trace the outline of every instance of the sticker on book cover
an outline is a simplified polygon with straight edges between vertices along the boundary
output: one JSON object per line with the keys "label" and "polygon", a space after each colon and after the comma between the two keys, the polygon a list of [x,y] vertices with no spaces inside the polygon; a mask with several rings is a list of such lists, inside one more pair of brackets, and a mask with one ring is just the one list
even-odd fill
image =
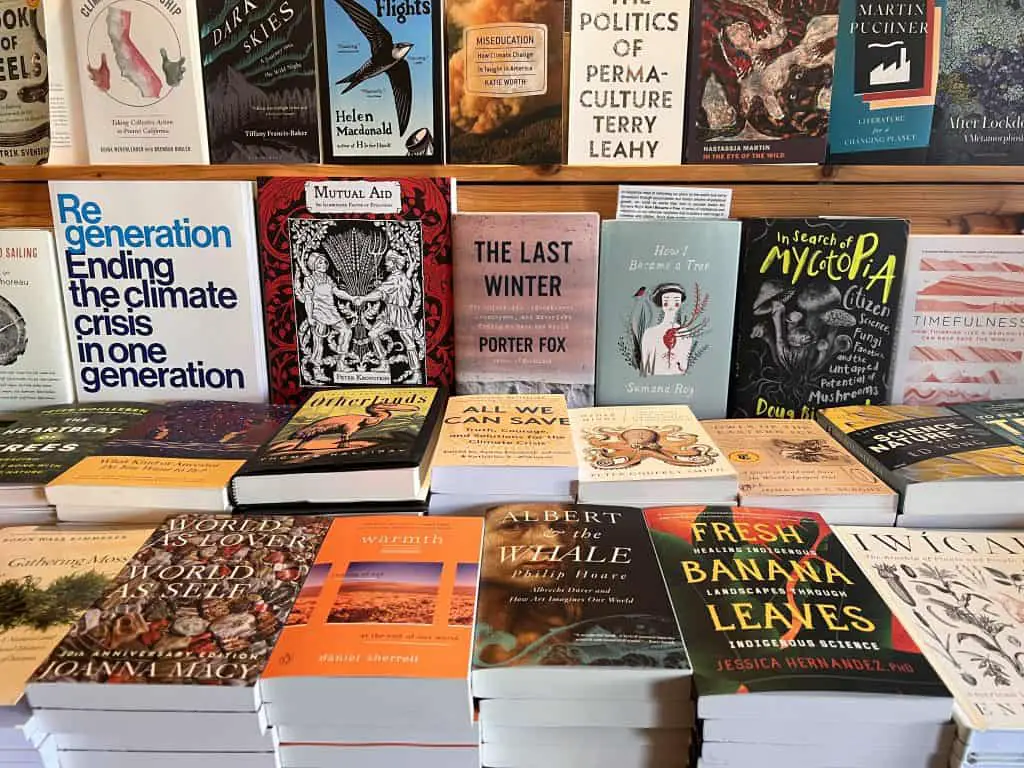
{"label": "sticker on book cover", "polygon": [[547,27],[542,24],[511,23],[507,24],[488,24],[468,27],[464,29],[465,71],[465,92],[469,94],[500,97],[541,95],[547,93]]}
{"label": "sticker on book cover", "polygon": [[402,195],[400,181],[351,181],[325,180],[323,181],[306,181],[305,186],[305,201],[308,211],[315,214],[399,214],[402,210]]}
{"label": "sticker on book cover", "polygon": [[327,386],[341,384],[421,384],[425,382],[425,333],[423,291],[423,238],[419,221],[383,221],[289,218],[289,239],[292,262],[296,339],[300,379],[303,386]]}

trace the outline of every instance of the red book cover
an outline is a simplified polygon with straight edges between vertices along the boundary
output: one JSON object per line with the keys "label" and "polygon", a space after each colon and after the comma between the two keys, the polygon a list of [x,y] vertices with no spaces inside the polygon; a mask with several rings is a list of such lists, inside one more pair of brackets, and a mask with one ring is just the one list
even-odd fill
{"label": "red book cover", "polygon": [[271,402],[294,404],[311,390],[348,385],[451,385],[454,370],[451,235],[451,180],[446,178],[390,179],[342,179],[284,177],[258,179],[258,228]]}

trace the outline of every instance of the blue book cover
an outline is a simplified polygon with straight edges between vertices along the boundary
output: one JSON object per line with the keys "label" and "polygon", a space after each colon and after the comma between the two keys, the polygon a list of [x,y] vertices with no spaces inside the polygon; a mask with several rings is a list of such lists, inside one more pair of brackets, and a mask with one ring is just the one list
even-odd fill
{"label": "blue book cover", "polygon": [[437,163],[443,156],[442,148],[440,0],[316,0],[323,156],[325,162],[380,161]]}
{"label": "blue book cover", "polygon": [[928,147],[937,87],[942,31],[945,21],[945,0],[926,0],[904,3],[866,3],[855,0],[840,0],[839,33],[837,37],[835,76],[832,94],[829,142],[831,156],[906,150]]}
{"label": "blue book cover", "polygon": [[698,418],[723,418],[727,410],[727,393],[721,384],[729,374],[741,231],[739,221],[608,221],[603,223],[599,267],[596,385],[597,405],[687,404]]}

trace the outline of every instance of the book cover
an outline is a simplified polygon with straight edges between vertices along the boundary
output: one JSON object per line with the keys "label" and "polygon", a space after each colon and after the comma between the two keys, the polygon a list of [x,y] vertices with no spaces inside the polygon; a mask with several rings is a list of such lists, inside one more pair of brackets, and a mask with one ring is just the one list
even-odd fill
{"label": "book cover", "polygon": [[563,393],[570,407],[594,405],[596,296],[598,275],[599,217],[596,213],[511,213],[507,214],[458,214],[453,227],[454,290],[460,308],[455,320],[456,390],[459,394],[507,393]]}
{"label": "book cover", "polygon": [[946,23],[945,12],[946,0],[926,0],[904,3],[866,3],[855,0],[839,0],[839,32],[837,36],[835,78],[833,86],[828,144],[831,161],[844,162],[844,156],[927,147],[930,140],[939,71],[940,50]]}
{"label": "book cover", "polygon": [[11,527],[0,530],[0,593],[4,595],[0,615],[0,706],[13,706],[21,699],[26,680],[79,618],[110,585],[116,575],[153,531],[143,527],[63,528],[39,527]]}
{"label": "book cover", "polygon": [[63,316],[62,292],[52,234],[48,230],[5,229],[0,232],[0,412],[36,407],[50,403],[67,403],[74,400],[74,385],[67,337],[61,324],[55,326],[54,319]]}
{"label": "book cover", "polygon": [[683,156],[687,48],[689,36],[690,0],[662,0],[629,6],[613,0],[577,0],[571,7],[571,53],[568,115],[568,163],[575,165],[599,164],[676,165]]}
{"label": "book cover", "polygon": [[46,162],[50,146],[49,89],[46,31],[43,12],[38,3],[31,0],[1,0],[0,5],[0,36],[5,40],[0,69],[0,80],[3,84],[3,96],[0,103],[0,165],[38,165]]}
{"label": "book cover", "polygon": [[826,151],[840,0],[694,0],[693,22],[694,40],[690,47],[689,88],[687,115],[686,161],[690,162],[717,163],[821,163]]}
{"label": "book cover", "polygon": [[95,451],[106,441],[146,416],[155,406],[137,403],[101,403],[44,407],[18,415],[20,419],[0,430],[0,482],[9,485],[44,485]]}
{"label": "book cover", "polygon": [[1024,663],[1019,650],[1024,642],[1020,619],[1023,606],[1020,587],[1024,540],[1011,532],[985,531],[901,530],[859,527],[839,527],[835,533],[895,613],[956,698],[958,724],[974,730],[1021,730],[1024,726]]}
{"label": "book cover", "polygon": [[449,399],[440,431],[440,435],[432,464],[434,468],[450,466],[547,467],[576,467],[576,458],[566,401],[561,395],[497,395],[456,396]]}
{"label": "book cover", "polygon": [[720,418],[726,415],[727,391],[721,384],[729,376],[741,230],[739,221],[609,221],[602,224],[598,301],[596,400],[599,405],[664,404],[675,403],[688,405],[699,418]]}
{"label": "book cover", "polygon": [[701,422],[703,427],[735,468],[739,478],[741,504],[745,496],[827,496],[868,495],[893,496],[894,492],[874,475],[814,421],[803,419],[784,420],[774,419],[724,419]]}
{"label": "book cover", "polygon": [[643,511],[676,613],[683,618],[684,639],[690,652],[697,696],[779,692],[843,692],[946,697],[950,694],[897,618],[826,523],[815,513],[736,507],[665,507]]}
{"label": "book cover", "polygon": [[603,668],[643,667],[678,670],[683,677],[689,673],[689,661],[640,509],[622,507],[534,503],[502,505],[486,512],[473,657],[473,671],[531,666],[589,666]]}
{"label": "book cover", "polygon": [[247,0],[199,0],[197,8],[210,163],[317,163],[320,158],[313,7],[310,3],[287,0],[257,4]]}
{"label": "book cover", "polygon": [[29,695],[33,683],[99,683],[111,685],[181,685],[254,686],[292,608],[330,522],[328,518],[283,516],[235,518],[221,515],[185,516],[170,518],[152,534],[29,679]]}
{"label": "book cover", "polygon": [[1001,437],[1019,446],[1024,447],[1024,400],[1018,399],[1007,399],[994,401],[977,403],[970,403],[950,406],[950,410],[968,418],[973,421],[984,426]]}
{"label": "book cover", "polygon": [[97,164],[200,164],[209,162],[196,4],[169,0],[154,4],[139,0],[79,0],[72,7],[76,54],[90,163]]}
{"label": "book cover", "polygon": [[283,177],[258,180],[258,225],[271,396],[273,402],[296,403],[309,391],[349,384],[384,385],[393,384],[450,386],[454,377],[451,233],[453,188],[450,179],[338,179]]}
{"label": "book cover", "polygon": [[947,23],[945,27],[937,97],[927,162],[931,164],[1004,165],[1024,163],[1024,117],[1021,113],[1018,89],[1023,58],[1020,33],[1024,18],[1024,7],[1011,0],[946,0]]}
{"label": "book cover", "polygon": [[72,14],[74,5],[73,0],[48,0],[42,6],[45,23],[45,34],[47,46],[47,65],[49,88],[48,98],[50,143],[46,162],[50,165],[85,165],[89,162],[82,105],[80,75],[77,62]]}
{"label": "book cover", "polygon": [[528,4],[510,5],[484,0],[452,0],[445,4],[445,19],[448,92],[448,162],[471,164],[556,164],[562,161],[563,137],[563,73],[566,69],[563,53],[566,6],[564,0],[537,0]]}
{"label": "book cover", "polygon": [[735,476],[735,471],[687,406],[626,406],[577,409],[570,411],[570,422],[579,465],[580,482],[608,482],[694,479],[718,476]]}
{"label": "book cover", "polygon": [[303,471],[357,469],[384,467],[417,466],[422,460],[441,414],[444,399],[435,387],[389,387],[329,390],[315,392],[245,466],[239,474],[256,474]]}
{"label": "book cover", "polygon": [[808,418],[821,407],[890,401],[890,366],[903,282],[908,223],[898,219],[758,219],[744,222],[744,243],[737,296],[735,339],[729,397],[729,417]]}
{"label": "book cover", "polygon": [[208,399],[265,402],[268,395],[260,305],[251,184],[246,181],[138,181],[50,182],[50,194],[68,329],[73,329],[72,358],[79,401]]}
{"label": "book cover", "polygon": [[892,402],[913,405],[939,405],[985,401],[1019,396],[1024,386],[1024,322],[1020,321],[1024,305],[1024,243],[1019,236],[913,236],[908,239],[905,285],[900,310],[901,322],[893,359]]}
{"label": "book cover", "polygon": [[86,457],[55,479],[48,485],[138,487],[225,488],[235,472],[271,438],[292,413],[286,406],[210,401],[181,401],[160,407],[107,441],[93,455]]}
{"label": "book cover", "polygon": [[911,483],[994,477],[1024,477],[1024,449],[984,425],[942,406],[852,406],[824,409],[817,417],[824,427],[882,479],[897,490],[903,490]]}
{"label": "book cover", "polygon": [[443,12],[440,0],[315,0],[318,17],[318,33],[322,140],[325,161],[340,163],[358,161],[442,163],[443,159],[443,51],[442,32]]}
{"label": "book cover", "polygon": [[384,516],[334,518],[262,676],[266,679],[295,676],[330,677],[467,678],[476,600],[483,520],[477,518]]}

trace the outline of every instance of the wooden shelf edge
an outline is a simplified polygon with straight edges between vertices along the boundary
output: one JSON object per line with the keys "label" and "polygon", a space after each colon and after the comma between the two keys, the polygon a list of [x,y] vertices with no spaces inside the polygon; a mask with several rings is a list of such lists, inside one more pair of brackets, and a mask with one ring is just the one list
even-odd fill
{"label": "wooden shelf edge", "polygon": [[245,165],[177,166],[138,165],[134,166],[0,166],[0,181],[95,180],[165,179],[172,180],[252,180],[260,176],[333,176],[337,177],[450,176],[466,183],[574,183],[617,184],[622,183],[717,184],[814,183],[827,182],[857,184],[1024,183],[1024,166],[811,166],[749,165],[607,166],[412,165]]}

